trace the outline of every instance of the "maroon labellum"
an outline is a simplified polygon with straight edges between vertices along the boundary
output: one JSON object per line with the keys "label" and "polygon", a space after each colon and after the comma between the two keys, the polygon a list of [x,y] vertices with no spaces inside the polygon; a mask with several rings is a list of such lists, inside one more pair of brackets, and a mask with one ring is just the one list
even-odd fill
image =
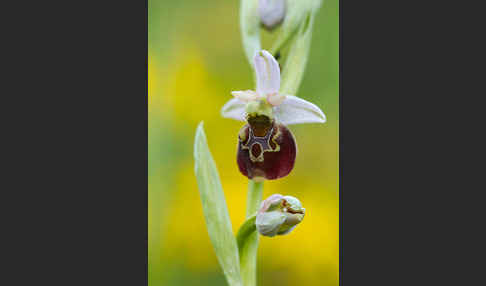
{"label": "maroon labellum", "polygon": [[238,145],[237,162],[241,173],[251,179],[261,179],[274,180],[288,175],[293,168],[295,161],[297,150],[295,140],[292,133],[286,126],[271,119],[264,115],[258,115],[248,118],[248,123],[240,131],[238,138]]}

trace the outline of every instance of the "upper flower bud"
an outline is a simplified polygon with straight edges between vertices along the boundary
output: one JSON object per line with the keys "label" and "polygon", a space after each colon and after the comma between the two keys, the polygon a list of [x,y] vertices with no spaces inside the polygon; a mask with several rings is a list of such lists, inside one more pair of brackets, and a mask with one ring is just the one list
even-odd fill
{"label": "upper flower bud", "polygon": [[257,214],[255,224],[258,231],[261,235],[272,237],[276,235],[282,235],[287,234],[293,230],[303,219],[305,215],[305,210],[297,198],[290,196],[283,196],[279,194],[272,195],[262,202],[260,209]]}
{"label": "upper flower bud", "polygon": [[282,23],[285,17],[286,9],[286,0],[259,0],[258,10],[261,22],[268,31],[273,29]]}

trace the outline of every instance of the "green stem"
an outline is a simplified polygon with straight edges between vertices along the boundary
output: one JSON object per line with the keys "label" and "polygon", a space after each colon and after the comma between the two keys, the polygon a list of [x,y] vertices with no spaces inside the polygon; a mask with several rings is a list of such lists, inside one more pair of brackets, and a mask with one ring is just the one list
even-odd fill
{"label": "green stem", "polygon": [[263,182],[256,182],[252,180],[249,180],[247,203],[246,218],[250,217],[256,213],[260,207],[261,202],[262,200],[263,186]]}
{"label": "green stem", "polygon": [[240,257],[241,257],[244,246],[248,241],[248,239],[256,230],[256,224],[255,226],[256,219],[256,215],[253,215],[244,222],[238,231],[236,239],[237,239],[237,243]]}
{"label": "green stem", "polygon": [[[259,239],[258,232],[255,231],[249,235],[245,243],[241,246],[240,253],[240,262],[241,274],[243,281],[243,286],[256,286],[256,277],[257,255],[258,245]],[[249,180],[247,203],[246,217],[247,219],[251,217],[256,213],[260,206],[262,198],[263,186],[263,182],[254,182],[253,180]]]}

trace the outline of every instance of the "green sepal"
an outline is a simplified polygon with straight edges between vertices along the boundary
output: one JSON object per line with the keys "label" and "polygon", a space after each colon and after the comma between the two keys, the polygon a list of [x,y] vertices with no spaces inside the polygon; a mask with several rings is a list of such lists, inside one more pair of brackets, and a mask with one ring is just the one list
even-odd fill
{"label": "green sepal", "polygon": [[256,52],[261,50],[260,29],[260,20],[258,12],[258,0],[240,0],[240,22],[242,37],[243,45],[246,56],[250,65],[253,66],[253,58]]}
{"label": "green sepal", "polygon": [[306,19],[301,24],[297,33],[293,39],[283,67],[283,71],[281,75],[281,84],[280,93],[287,94],[296,95],[305,71],[306,66],[310,51],[312,31],[315,15],[313,12],[308,12]]}

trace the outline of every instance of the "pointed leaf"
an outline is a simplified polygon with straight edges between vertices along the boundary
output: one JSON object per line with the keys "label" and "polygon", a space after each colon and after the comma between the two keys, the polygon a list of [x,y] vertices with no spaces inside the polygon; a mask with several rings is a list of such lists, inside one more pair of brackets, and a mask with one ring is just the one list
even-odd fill
{"label": "pointed leaf", "polygon": [[232,227],[223,191],[215,163],[209,150],[205,134],[203,128],[203,123],[201,122],[198,127],[196,132],[194,149],[195,165],[195,171],[208,232],[217,257],[228,282],[232,286],[241,286],[242,282],[240,270],[238,250],[236,241],[232,231]]}

